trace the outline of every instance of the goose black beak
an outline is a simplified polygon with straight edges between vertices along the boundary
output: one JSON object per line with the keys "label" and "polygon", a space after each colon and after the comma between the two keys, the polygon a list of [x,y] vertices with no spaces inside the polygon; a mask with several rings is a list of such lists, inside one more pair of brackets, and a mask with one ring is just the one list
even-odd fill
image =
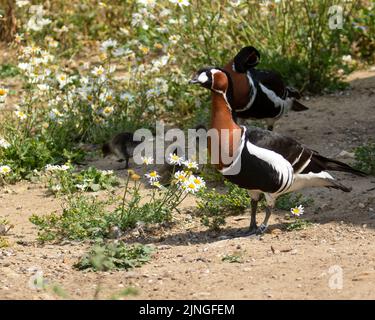
{"label": "goose black beak", "polygon": [[197,76],[194,76],[193,78],[189,80],[189,84],[195,84],[199,83]]}

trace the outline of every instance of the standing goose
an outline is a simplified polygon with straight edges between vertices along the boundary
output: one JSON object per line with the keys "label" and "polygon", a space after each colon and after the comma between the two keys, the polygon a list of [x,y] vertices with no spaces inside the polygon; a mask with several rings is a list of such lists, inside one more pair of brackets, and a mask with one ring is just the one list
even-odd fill
{"label": "standing goose", "polygon": [[274,123],[291,109],[295,111],[301,111],[309,109],[305,106],[296,100],[302,98],[297,90],[285,85],[280,74],[271,70],[254,69],[259,62],[260,58],[260,52],[252,46],[248,46],[241,49],[234,59],[229,62],[223,69],[228,72],[233,82],[233,91],[231,96],[228,100],[233,109],[234,117],[243,120],[251,118],[266,120],[269,130],[273,130]]}
{"label": "standing goose", "polygon": [[[266,130],[250,126],[239,126],[233,119],[231,106],[227,98],[232,86],[230,75],[225,70],[218,68],[205,68],[198,71],[190,83],[196,83],[212,91],[211,128],[218,130],[218,142],[209,140],[209,152],[226,148],[233,160],[226,165],[220,155],[217,167],[225,178],[238,186],[249,190],[249,194],[251,198],[250,234],[261,234],[267,229],[268,221],[277,198],[283,194],[309,187],[325,187],[339,189],[348,193],[351,189],[337,182],[326,170],[349,172],[363,177],[365,174],[339,161],[327,158],[314,151],[307,148],[291,138]],[[265,220],[258,228],[256,222],[256,210],[261,194],[265,195],[267,204]],[[228,133],[230,139],[223,139],[221,134]]]}

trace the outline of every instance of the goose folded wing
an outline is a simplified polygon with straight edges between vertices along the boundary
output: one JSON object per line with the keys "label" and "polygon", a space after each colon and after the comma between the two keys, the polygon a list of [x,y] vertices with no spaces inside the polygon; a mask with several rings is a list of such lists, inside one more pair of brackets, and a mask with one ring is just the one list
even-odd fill
{"label": "goose folded wing", "polygon": [[267,149],[279,154],[285,158],[292,166],[296,174],[303,171],[308,170],[315,172],[319,172],[322,170],[315,165],[314,166],[313,156],[315,152],[307,148],[299,143],[295,140],[289,137],[281,135],[277,133],[266,130],[261,129],[254,127],[250,127],[247,131],[249,141],[253,144],[261,148]]}
{"label": "goose folded wing", "polygon": [[270,90],[271,90],[279,97],[283,99],[285,98],[286,91],[286,87],[282,79],[281,75],[277,72],[267,70],[257,69],[252,69],[250,72],[251,76],[259,82],[264,86]]}

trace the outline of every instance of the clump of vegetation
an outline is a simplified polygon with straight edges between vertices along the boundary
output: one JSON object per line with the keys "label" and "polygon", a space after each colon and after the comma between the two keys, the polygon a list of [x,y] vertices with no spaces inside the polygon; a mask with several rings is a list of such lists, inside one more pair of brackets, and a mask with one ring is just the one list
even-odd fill
{"label": "clump of vegetation", "polygon": [[119,181],[112,171],[105,171],[99,170],[93,167],[90,167],[79,172],[74,172],[74,167],[69,165],[64,165],[62,166],[47,166],[46,170],[48,182],[48,190],[55,194],[71,194],[80,191],[90,191],[95,192],[101,190],[109,190],[119,185]]}
{"label": "clump of vegetation", "polygon": [[243,263],[243,253],[241,252],[237,252],[233,254],[228,254],[221,258],[223,262],[236,263]]}
{"label": "clump of vegetation", "polygon": [[2,78],[13,77],[18,75],[19,74],[19,70],[15,65],[11,64],[4,64],[0,65],[0,79]]}
{"label": "clump of vegetation", "polygon": [[30,221],[38,227],[38,239],[41,241],[64,240],[62,239],[78,240],[102,238],[106,237],[110,231],[110,222],[115,219],[111,217],[111,213],[106,209],[107,205],[113,202],[113,199],[104,201],[92,196],[85,196],[81,194],[77,196],[70,196],[63,202],[63,214],[52,213],[44,216],[31,215]]}
{"label": "clump of vegetation", "polygon": [[288,223],[286,228],[288,231],[301,230],[305,229],[311,225],[312,225],[312,223],[306,220],[301,218],[301,215],[305,214],[304,213],[304,209],[303,205],[297,205],[299,206],[291,207],[290,212],[291,216],[287,217],[292,220],[290,223]]}
{"label": "clump of vegetation", "polygon": [[79,270],[91,269],[95,271],[119,270],[124,269],[126,270],[141,266],[150,260],[153,251],[152,247],[141,244],[130,246],[125,243],[120,241],[121,242],[99,243],[95,244],[82,258],[73,266]]}
{"label": "clump of vegetation", "polygon": [[224,193],[221,193],[214,189],[197,194],[199,199],[197,203],[198,209],[198,215],[200,215],[202,224],[212,230],[218,230],[221,226],[225,225],[225,220],[226,216],[240,214],[250,206],[250,199],[246,190],[239,187],[225,180],[224,183],[226,188]]}
{"label": "clump of vegetation", "polygon": [[304,207],[308,207],[314,204],[314,199],[309,197],[305,197],[300,193],[288,193],[279,197],[276,202],[276,206],[278,209],[285,210],[290,210],[290,208],[297,207],[298,205],[302,205]]}
{"label": "clump of vegetation", "polygon": [[375,143],[373,142],[372,142],[365,145],[357,147],[355,150],[355,161],[356,159],[355,167],[360,170],[366,173],[375,175]]}
{"label": "clump of vegetation", "polygon": [[[148,195],[140,195],[141,177],[132,170],[128,170],[128,175],[125,182],[124,191],[121,197],[110,197],[106,200],[101,200],[96,197],[88,196],[81,193],[69,195],[65,200],[62,214],[53,213],[43,216],[33,215],[29,220],[39,228],[38,238],[42,241],[61,240],[65,239],[78,240],[104,238],[111,238],[114,229],[119,230],[118,234],[135,227],[139,224],[152,224],[172,221],[172,212],[178,209],[179,204],[190,194],[197,192],[203,188],[205,184],[203,179],[192,173],[198,167],[194,161],[186,161],[172,154],[171,157],[177,157],[174,164],[181,164],[186,168],[172,173],[172,179],[169,187],[163,187],[159,181],[160,175],[155,171],[151,171],[145,174],[152,188]],[[152,163],[152,159],[146,157],[143,162]],[[65,168],[59,167],[60,171]],[[114,209],[109,208],[111,205]]]}
{"label": "clump of vegetation", "polygon": [[10,244],[8,240],[4,237],[0,236],[0,249],[2,248],[6,248],[10,246]]}
{"label": "clump of vegetation", "polygon": [[289,223],[288,222],[287,228],[286,226],[287,231],[294,231],[303,230],[307,228],[313,224],[311,222],[304,219],[294,219],[294,221]]}

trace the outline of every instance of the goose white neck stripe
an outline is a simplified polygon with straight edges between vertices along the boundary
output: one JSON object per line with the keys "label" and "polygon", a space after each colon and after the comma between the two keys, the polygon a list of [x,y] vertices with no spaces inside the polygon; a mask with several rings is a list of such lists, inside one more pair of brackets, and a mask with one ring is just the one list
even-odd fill
{"label": "goose white neck stripe", "polygon": [[[242,126],[243,132],[241,137],[241,141],[240,145],[234,153],[233,159],[234,157],[234,159],[231,165],[220,170],[219,170],[223,175],[227,174],[235,168],[237,168],[238,163],[240,160],[243,149],[245,145],[246,129],[247,131],[246,127]],[[233,172],[229,173],[232,174],[232,173]],[[234,170],[237,171],[239,170]]]}
{"label": "goose white neck stripe", "polygon": [[255,86],[252,78],[250,72],[247,72],[246,75],[248,79],[250,88],[250,92],[251,96],[249,101],[247,105],[244,108],[240,109],[235,110],[238,112],[242,112],[248,110],[253,104],[255,100],[257,94],[257,90],[256,86]]}

